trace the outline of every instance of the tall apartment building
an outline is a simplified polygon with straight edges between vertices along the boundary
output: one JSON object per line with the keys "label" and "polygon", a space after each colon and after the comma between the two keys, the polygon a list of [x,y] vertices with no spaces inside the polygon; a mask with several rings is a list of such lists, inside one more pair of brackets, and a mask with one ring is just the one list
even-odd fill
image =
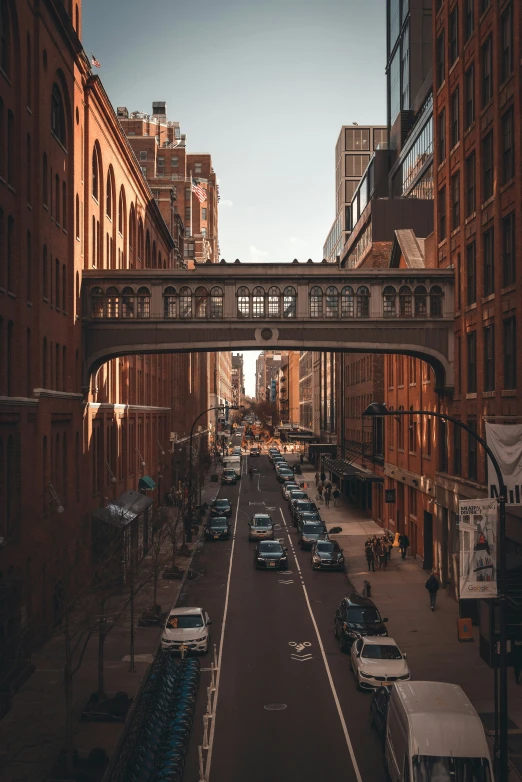
{"label": "tall apartment building", "polygon": [[313,410],[313,351],[302,351],[299,355],[299,427],[306,430],[312,430],[314,421]]}
{"label": "tall apartment building", "polygon": [[278,397],[277,402],[280,422],[284,424],[294,424],[299,425],[299,353],[295,351],[290,351],[283,355],[278,380]]}
{"label": "tall apartment building", "polygon": [[244,360],[242,354],[232,355],[231,376],[231,400],[233,406],[240,406],[245,395],[244,376]]}

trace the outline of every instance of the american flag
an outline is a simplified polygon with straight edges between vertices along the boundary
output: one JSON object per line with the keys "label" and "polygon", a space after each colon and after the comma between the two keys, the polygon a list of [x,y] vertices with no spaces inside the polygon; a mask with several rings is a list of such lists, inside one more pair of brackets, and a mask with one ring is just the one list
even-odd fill
{"label": "american flag", "polygon": [[91,61],[93,66],[98,67],[96,68],[101,68],[101,66],[100,62],[96,59],[95,55],[91,52],[92,57]]}
{"label": "american flag", "polygon": [[192,191],[196,196],[200,202],[204,202],[207,198],[207,194],[205,190],[199,185],[196,179],[192,179]]}

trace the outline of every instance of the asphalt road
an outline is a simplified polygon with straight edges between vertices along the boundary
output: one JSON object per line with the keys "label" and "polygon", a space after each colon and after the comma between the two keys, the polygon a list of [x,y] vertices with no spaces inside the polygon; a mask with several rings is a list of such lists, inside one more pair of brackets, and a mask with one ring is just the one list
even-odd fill
{"label": "asphalt road", "polygon": [[[344,573],[312,572],[309,552],[300,551],[287,507],[268,457],[244,458],[245,469],[250,462],[258,471],[252,480],[246,473],[236,487],[222,487],[219,496],[228,497],[233,505],[234,537],[230,542],[206,542],[194,565],[204,575],[190,583],[183,604],[204,606],[213,621],[213,638],[220,661],[215,718],[211,729],[208,754],[209,782],[241,782],[342,780],[348,782],[382,782],[386,779],[380,742],[369,722],[370,694],[358,692],[349,665],[349,656],[341,653],[332,629],[336,605],[350,589]],[[289,549],[289,573],[255,571],[253,560],[254,543],[248,542],[248,522],[254,512],[269,512],[280,528],[275,531]],[[210,674],[204,670],[196,719],[184,777],[185,782],[198,781],[197,746],[202,743],[202,720]],[[202,658],[203,670],[211,664],[211,655]]]}

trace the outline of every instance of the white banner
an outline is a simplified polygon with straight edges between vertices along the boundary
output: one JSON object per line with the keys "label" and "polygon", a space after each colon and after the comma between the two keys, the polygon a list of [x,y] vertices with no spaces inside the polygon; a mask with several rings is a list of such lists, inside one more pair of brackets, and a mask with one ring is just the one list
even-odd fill
{"label": "white banner", "polygon": [[497,596],[497,555],[498,503],[496,499],[459,500],[460,575],[459,594],[460,599],[491,598]]}
{"label": "white banner", "polygon": [[[522,505],[522,425],[509,425],[491,424],[486,422],[486,442],[499,463],[504,482],[507,489],[507,495],[506,499],[507,505]],[[488,456],[488,493],[490,497],[498,497],[499,489],[497,475]]]}

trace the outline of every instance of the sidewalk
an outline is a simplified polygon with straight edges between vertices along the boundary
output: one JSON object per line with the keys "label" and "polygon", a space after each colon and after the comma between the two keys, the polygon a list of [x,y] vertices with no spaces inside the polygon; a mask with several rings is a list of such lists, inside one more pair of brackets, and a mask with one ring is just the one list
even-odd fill
{"label": "sidewalk", "polygon": [[[488,730],[494,730],[493,672],[479,656],[478,628],[473,628],[474,642],[459,642],[457,635],[458,604],[443,589],[439,590],[435,613],[430,612],[428,594],[424,586],[428,575],[410,556],[403,561],[398,550],[394,548],[387,569],[369,573],[364,551],[364,542],[369,535],[382,534],[382,528],[357,510],[350,507],[346,498],[341,497],[337,508],[321,505],[320,511],[328,529],[339,525],[343,531],[331,537],[337,539],[344,551],[347,564],[347,578],[356,591],[362,592],[365,579],[371,582],[371,596],[383,616],[388,618],[389,635],[395,639],[402,651],[407,653],[413,679],[444,681],[459,684],[469,697]],[[509,738],[511,757],[514,770],[509,779],[522,778],[522,688],[515,685],[513,674],[509,670]],[[302,479],[309,485],[309,497],[315,497],[315,469],[305,464],[302,468]]]}
{"label": "sidewalk", "polygon": [[[31,659],[37,669],[14,696],[11,710],[0,723],[0,782],[41,782],[50,771],[65,743],[65,718],[63,678],[64,654],[63,636],[51,637]],[[162,630],[162,626],[138,627],[138,620],[143,610],[152,604],[152,585],[148,585],[135,599],[135,672],[129,672],[130,651],[129,628],[129,615],[107,635],[104,653],[105,686],[108,693],[125,692],[134,700],[147,673],[158,647]],[[125,723],[95,722],[81,722],[80,715],[91,693],[97,689],[98,636],[96,632],[89,641],[83,662],[73,680],[74,744],[81,757],[87,757],[91,748],[102,747],[111,758],[118,744]],[[185,581],[160,579],[158,584],[158,602],[166,612],[177,600]],[[207,481],[202,491],[202,502],[211,503],[219,491],[219,484]],[[198,546],[196,541],[190,545],[190,556],[177,558],[177,565],[186,571]]]}

